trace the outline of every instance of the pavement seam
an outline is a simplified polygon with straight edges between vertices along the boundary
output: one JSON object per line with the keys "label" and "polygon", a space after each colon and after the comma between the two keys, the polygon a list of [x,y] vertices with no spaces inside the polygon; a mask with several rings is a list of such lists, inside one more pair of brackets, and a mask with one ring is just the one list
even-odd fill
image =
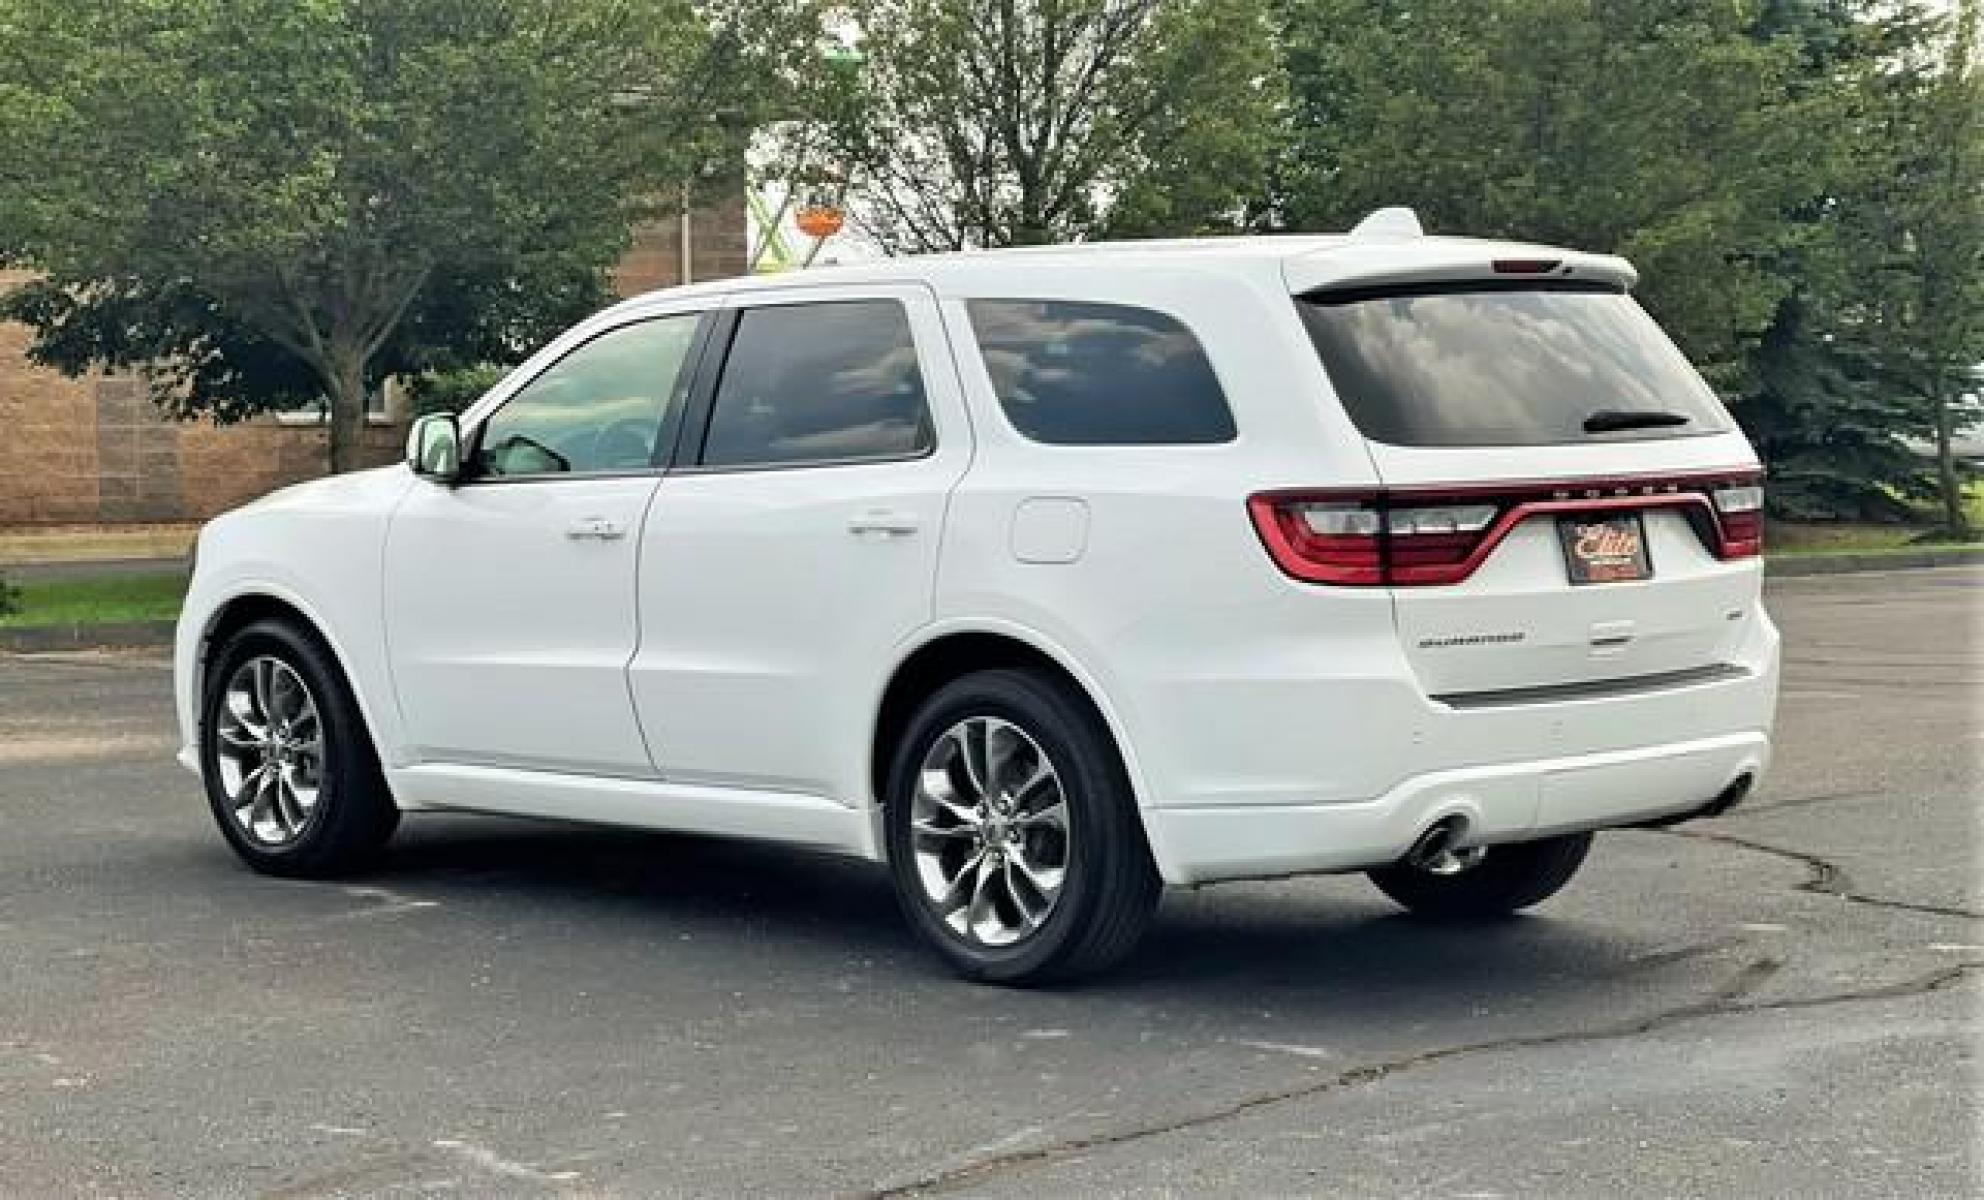
{"label": "pavement seam", "polygon": [[1871,790],[1826,793],[1800,797],[1795,796],[1773,801],[1743,804],[1739,815],[1746,817],[1768,812],[1774,812],[1829,803],[1882,799],[1884,794]]}
{"label": "pavement seam", "polygon": [[971,1185],[995,1174],[1056,1163],[1087,1152],[1208,1126],[1268,1108],[1372,1084],[1414,1069],[1478,1054],[1631,1038],[1694,1019],[1913,997],[1939,991],[1984,968],[1984,962],[1965,962],[1896,983],[1838,993],[1747,1003],[1742,999],[1782,969],[1782,961],[1765,957],[1748,963],[1708,997],[1614,1025],[1519,1036],[1431,1049],[1388,1061],[1353,1068],[1327,1078],[1248,1097],[1208,1111],[1130,1129],[1096,1134],[971,1162],[911,1181],[853,1194],[850,1200],[881,1200],[939,1194]]}
{"label": "pavement seam", "polygon": [[74,666],[97,669],[143,667],[149,670],[171,670],[171,659],[156,652],[162,647],[142,646],[77,647],[43,650],[15,650],[0,645],[0,661],[30,667],[63,667]]}
{"label": "pavement seam", "polygon": [[1808,878],[1797,886],[1797,890],[1819,895],[1830,896],[1868,906],[1927,915],[1970,920],[1984,920],[1984,913],[1956,906],[1949,906],[1872,896],[1854,889],[1845,871],[1835,863],[1813,853],[1786,848],[1732,834],[1709,830],[1674,828],[1654,831],[1667,835],[1714,842],[1773,856],[1803,865],[1810,873]]}

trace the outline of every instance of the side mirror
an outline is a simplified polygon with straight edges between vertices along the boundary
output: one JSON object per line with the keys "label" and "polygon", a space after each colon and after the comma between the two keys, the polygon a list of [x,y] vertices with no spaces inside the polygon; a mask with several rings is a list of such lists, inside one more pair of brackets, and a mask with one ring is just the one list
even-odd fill
{"label": "side mirror", "polygon": [[417,418],[409,429],[406,452],[407,464],[416,475],[438,483],[451,484],[459,479],[461,472],[460,433],[457,418],[452,413],[436,413]]}

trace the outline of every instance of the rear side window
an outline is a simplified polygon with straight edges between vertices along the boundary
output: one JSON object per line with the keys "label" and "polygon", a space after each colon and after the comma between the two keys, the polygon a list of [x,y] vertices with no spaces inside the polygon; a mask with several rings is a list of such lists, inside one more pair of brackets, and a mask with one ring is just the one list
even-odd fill
{"label": "rear side window", "polygon": [[1689,436],[1728,431],[1731,421],[1717,398],[1655,322],[1624,291],[1596,285],[1546,287],[1530,282],[1512,287],[1496,284],[1369,290],[1304,297],[1297,304],[1331,381],[1352,420],[1368,439],[1397,445],[1433,447],[1546,445]]}
{"label": "rear side window", "polygon": [[934,441],[923,382],[905,309],[893,300],[808,303],[748,309],[741,314],[715,395],[701,460],[704,465],[722,467],[808,464],[912,457],[930,449]]}
{"label": "rear side window", "polygon": [[1088,302],[1004,300],[973,300],[967,306],[978,345],[1004,413],[1019,432],[1037,442],[1071,445],[1218,444],[1235,438],[1235,425],[1225,397],[1198,338],[1174,318],[1143,308]]}

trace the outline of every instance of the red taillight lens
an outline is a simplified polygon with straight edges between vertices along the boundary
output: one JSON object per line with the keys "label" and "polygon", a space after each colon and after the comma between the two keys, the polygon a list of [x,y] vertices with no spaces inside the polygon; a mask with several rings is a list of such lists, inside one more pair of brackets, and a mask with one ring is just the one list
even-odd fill
{"label": "red taillight lens", "polygon": [[1351,585],[1444,583],[1464,578],[1501,510],[1493,503],[1473,503],[1396,506],[1380,495],[1350,498],[1323,495],[1269,496],[1252,497],[1250,507],[1257,530],[1277,563],[1291,576],[1310,582]]}
{"label": "red taillight lens", "polygon": [[1472,571],[1475,555],[1502,510],[1493,502],[1441,505],[1416,505],[1390,508],[1387,515],[1387,566],[1390,582],[1397,584],[1431,584],[1457,581]]}
{"label": "red taillight lens", "polygon": [[1763,492],[1756,474],[1724,474],[1526,482],[1503,485],[1366,490],[1351,492],[1281,492],[1256,494],[1247,502],[1256,530],[1280,569],[1297,580],[1343,586],[1405,586],[1451,584],[1468,578],[1512,529],[1525,520],[1580,512],[1679,509],[1688,516],[1705,548],[1722,560],[1759,556],[1763,538]]}
{"label": "red taillight lens", "polygon": [[1248,505],[1257,530],[1277,563],[1291,576],[1309,582],[1348,585],[1375,585],[1385,583],[1382,555],[1382,515],[1372,503],[1356,499],[1280,497],[1264,495],[1251,498]]}
{"label": "red taillight lens", "polygon": [[1712,496],[1720,530],[1720,544],[1716,549],[1719,557],[1727,559],[1759,556],[1762,552],[1764,527],[1764,495],[1762,485],[1755,483],[1742,483],[1715,489]]}

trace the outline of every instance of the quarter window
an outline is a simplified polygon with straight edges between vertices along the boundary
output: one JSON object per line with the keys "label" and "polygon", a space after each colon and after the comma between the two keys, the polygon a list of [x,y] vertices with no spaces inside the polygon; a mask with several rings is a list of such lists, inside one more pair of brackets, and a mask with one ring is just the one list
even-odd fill
{"label": "quarter window", "polygon": [[1236,429],[1225,396],[1197,337],[1175,318],[1144,308],[1088,302],[1005,300],[978,300],[967,303],[970,318],[993,388],[1008,419],[1020,433],[1037,442],[1072,445],[1204,444],[1231,441]]}
{"label": "quarter window", "polygon": [[864,300],[769,306],[742,311],[715,396],[701,460],[705,466],[727,467],[857,461],[909,457],[927,451],[935,440],[906,311],[896,301]]}
{"label": "quarter window", "polygon": [[483,425],[476,460],[478,474],[503,477],[637,470],[652,466],[659,438],[675,428],[687,383],[685,368],[700,318],[696,313],[644,321],[610,330],[578,347],[520,389]]}

